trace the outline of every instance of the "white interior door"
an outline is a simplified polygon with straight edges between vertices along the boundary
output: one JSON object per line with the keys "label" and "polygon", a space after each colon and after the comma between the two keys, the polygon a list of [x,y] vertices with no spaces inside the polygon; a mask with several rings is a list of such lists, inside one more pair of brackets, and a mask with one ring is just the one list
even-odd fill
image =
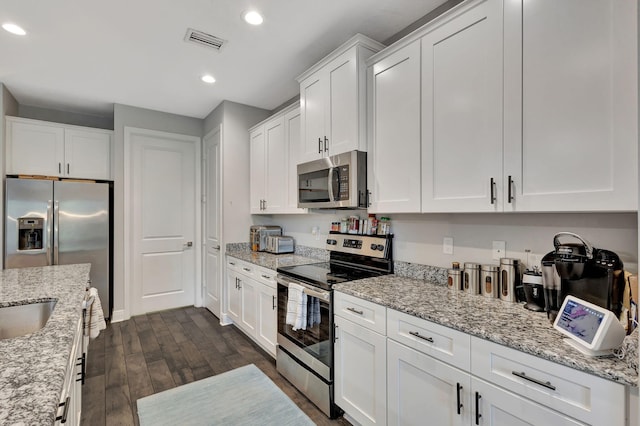
{"label": "white interior door", "polygon": [[130,252],[128,258],[131,295],[131,313],[135,315],[148,312],[196,304],[196,286],[199,265],[198,252],[199,211],[196,207],[200,195],[199,138],[190,136],[139,129],[125,128],[125,145],[130,156],[125,177],[126,198],[130,205],[127,223]]}
{"label": "white interior door", "polygon": [[204,261],[205,299],[205,306],[220,319],[221,309],[221,291],[222,287],[221,258],[220,248],[221,244],[221,178],[222,174],[221,151],[221,127],[218,127],[204,137],[205,177],[205,218],[204,222],[205,230],[205,257]]}

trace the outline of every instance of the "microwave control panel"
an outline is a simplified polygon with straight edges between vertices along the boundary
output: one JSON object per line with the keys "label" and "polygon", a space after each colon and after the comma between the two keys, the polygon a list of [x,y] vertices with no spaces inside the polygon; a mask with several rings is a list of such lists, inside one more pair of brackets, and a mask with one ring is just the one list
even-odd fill
{"label": "microwave control panel", "polygon": [[349,199],[349,165],[338,166],[338,195],[335,199],[341,201]]}

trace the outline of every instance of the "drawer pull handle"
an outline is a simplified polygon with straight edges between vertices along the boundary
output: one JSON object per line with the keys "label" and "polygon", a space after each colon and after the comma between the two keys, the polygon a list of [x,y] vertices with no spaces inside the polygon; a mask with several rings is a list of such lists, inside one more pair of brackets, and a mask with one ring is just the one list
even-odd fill
{"label": "drawer pull handle", "polygon": [[479,392],[475,392],[475,403],[476,407],[475,424],[477,425],[481,424],[479,422],[482,416],[479,412],[479,402],[481,398],[481,394],[480,396]]}
{"label": "drawer pull handle", "polygon": [[541,386],[555,391],[556,387],[552,385],[549,381],[545,382],[542,381],[531,377],[528,377],[525,372],[522,372],[512,371],[512,374],[516,376]]}
{"label": "drawer pull handle", "polygon": [[70,403],[70,396],[67,396],[67,397],[64,402],[59,404],[59,408],[60,407],[64,406],[63,414],[61,416],[57,416],[54,420],[59,421],[62,423],[66,423],[67,420]]}
{"label": "drawer pull handle", "polygon": [[410,330],[409,334],[416,337],[424,340],[429,342],[430,343],[434,343],[434,342],[433,338],[420,335],[419,332],[411,331]]}
{"label": "drawer pull handle", "polygon": [[345,308],[349,311],[350,311],[359,315],[363,315],[364,313],[363,311],[350,307]]}
{"label": "drawer pull handle", "polygon": [[234,266],[237,264],[233,262],[229,262],[229,264]]}
{"label": "drawer pull handle", "polygon": [[271,279],[271,277],[263,274],[262,275],[261,274],[262,278],[269,279]]}
{"label": "drawer pull handle", "polygon": [[461,383],[457,383],[457,414],[460,415],[461,413],[461,409],[463,408],[463,404],[461,402],[461,390],[464,388],[459,384]]}
{"label": "drawer pull handle", "polygon": [[244,270],[248,272],[251,272],[251,269],[249,268],[243,267],[243,271]]}

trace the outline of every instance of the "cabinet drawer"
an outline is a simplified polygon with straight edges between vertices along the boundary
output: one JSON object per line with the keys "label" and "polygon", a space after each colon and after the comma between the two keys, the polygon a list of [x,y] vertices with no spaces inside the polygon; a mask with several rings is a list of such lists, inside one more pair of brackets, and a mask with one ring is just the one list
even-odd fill
{"label": "cabinet drawer", "polygon": [[227,257],[226,264],[227,268],[236,271],[240,271],[242,270],[241,266],[243,262],[236,258],[231,257]]}
{"label": "cabinet drawer", "polygon": [[261,283],[269,287],[274,289],[277,287],[276,278],[276,271],[266,268],[258,266],[252,265],[254,266],[253,271],[255,279]]}
{"label": "cabinet drawer", "polygon": [[466,334],[405,313],[389,309],[387,313],[387,336],[411,348],[462,369],[466,371],[470,371],[470,336]]}
{"label": "cabinet drawer", "polygon": [[590,424],[624,425],[626,408],[625,389],[623,385],[545,360],[473,336],[471,343],[473,354],[471,370],[474,375],[510,390],[522,396]]}
{"label": "cabinet drawer", "polygon": [[384,335],[386,334],[386,308],[380,305],[352,296],[342,293],[334,292],[334,314],[348,319],[357,324]]}

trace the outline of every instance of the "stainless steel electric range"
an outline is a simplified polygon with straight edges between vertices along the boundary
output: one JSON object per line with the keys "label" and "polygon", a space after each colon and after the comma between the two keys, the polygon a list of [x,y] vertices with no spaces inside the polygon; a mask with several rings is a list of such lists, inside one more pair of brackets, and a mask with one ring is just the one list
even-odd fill
{"label": "stainless steel electric range", "polygon": [[[341,414],[341,410],[334,404],[334,359],[333,355],[334,333],[333,310],[333,284],[393,273],[393,269],[391,236],[372,236],[341,234],[330,234],[327,240],[326,248],[331,252],[329,262],[283,267],[277,269],[278,334],[277,339],[277,370],[328,416],[333,418]],[[290,284],[295,284],[292,288],[303,289],[304,298],[297,297],[300,306],[305,306],[303,318],[298,318],[298,323],[287,323],[287,313],[289,302]]]}

